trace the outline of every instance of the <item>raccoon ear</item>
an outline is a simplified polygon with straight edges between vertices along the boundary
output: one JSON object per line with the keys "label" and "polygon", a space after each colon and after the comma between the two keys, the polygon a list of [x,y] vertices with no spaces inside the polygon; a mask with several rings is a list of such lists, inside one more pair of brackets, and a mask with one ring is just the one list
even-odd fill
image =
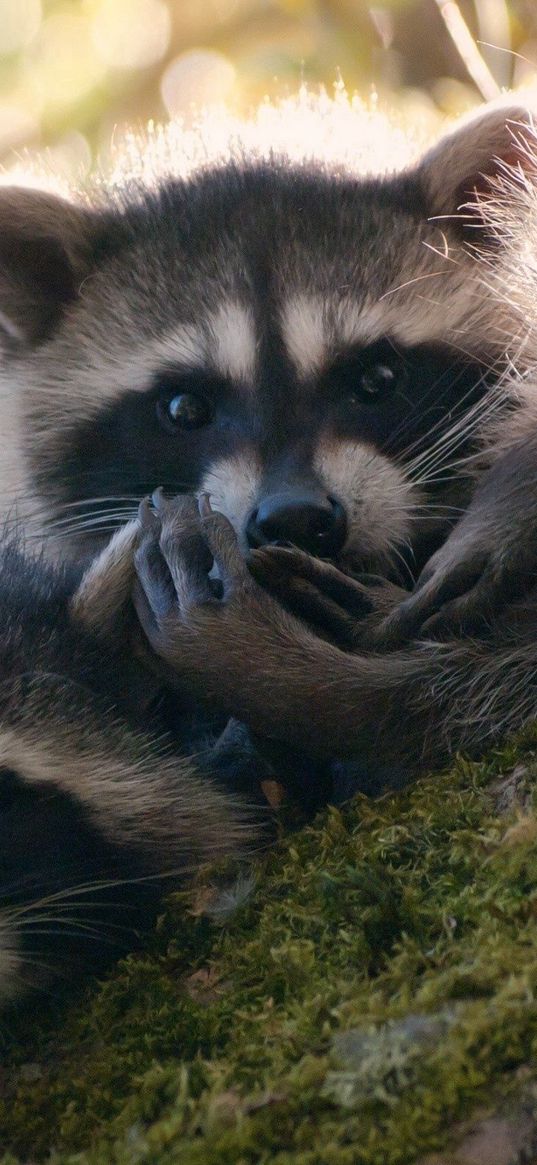
{"label": "raccoon ear", "polygon": [[425,190],[431,218],[453,217],[455,225],[473,241],[481,245],[491,238],[490,223],[495,218],[490,212],[491,203],[507,189],[537,183],[537,133],[529,107],[504,105],[493,106],[484,113],[469,120],[441,139],[437,145],[427,152],[418,167],[418,174]]}
{"label": "raccoon ear", "polygon": [[61,198],[38,190],[16,187],[0,187],[0,332],[10,344],[32,344],[44,339],[51,333],[66,306],[76,298],[79,286],[90,266],[92,213]]}

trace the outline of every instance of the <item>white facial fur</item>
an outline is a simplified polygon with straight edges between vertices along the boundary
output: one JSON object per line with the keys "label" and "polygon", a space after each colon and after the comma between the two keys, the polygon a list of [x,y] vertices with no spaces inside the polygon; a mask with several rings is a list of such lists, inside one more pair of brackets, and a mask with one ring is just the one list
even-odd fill
{"label": "white facial fur", "polygon": [[212,507],[226,516],[238,533],[242,534],[248,517],[258,500],[261,481],[261,469],[254,447],[230,457],[224,458],[217,462],[205,476],[198,492],[210,494]]}
{"label": "white facial fur", "polygon": [[224,300],[208,321],[209,359],[217,371],[241,384],[251,384],[255,376],[256,356],[256,343],[255,326],[252,312],[236,302]]}
{"label": "white facial fur", "polygon": [[[342,556],[352,558],[353,554],[372,559],[380,563],[389,561],[393,547],[407,541],[411,531],[411,511],[421,501],[418,489],[407,481],[402,470],[386,457],[359,441],[331,442],[325,441],[318,446],[312,466],[330,496],[336,496],[344,506],[347,514],[349,534]],[[261,467],[253,449],[219,461],[204,478],[199,491],[209,493],[213,508],[226,515],[238,533],[243,535],[247,519],[258,502],[262,485]]]}
{"label": "white facial fur", "polygon": [[342,555],[352,560],[353,552],[360,557],[371,558],[380,563],[389,561],[393,547],[408,540],[411,528],[410,513],[420,499],[417,489],[407,481],[402,470],[385,456],[361,442],[343,441],[336,444],[331,442],[320,443],[314,459],[314,467],[329,494],[337,497],[344,504],[347,514],[349,536]]}
{"label": "white facial fur", "polygon": [[327,343],[327,335],[326,306],[321,297],[300,294],[286,301],[281,316],[282,336],[288,355],[302,378],[312,375],[322,367],[326,355]]}
{"label": "white facial fur", "polygon": [[[371,344],[383,336],[389,336],[396,342],[411,346],[417,343],[452,340],[463,335],[463,321],[474,305],[476,290],[470,278],[454,293],[447,315],[445,301],[434,294],[435,280],[445,279],[445,271],[430,271],[417,278],[416,283],[422,281],[422,294],[405,298],[405,285],[397,286],[377,300],[368,297],[361,304],[349,297],[328,297],[300,294],[288,298],[281,311],[281,327],[286,351],[301,380],[316,375],[347,347]],[[465,346],[471,352],[472,338],[470,334],[465,339]]]}

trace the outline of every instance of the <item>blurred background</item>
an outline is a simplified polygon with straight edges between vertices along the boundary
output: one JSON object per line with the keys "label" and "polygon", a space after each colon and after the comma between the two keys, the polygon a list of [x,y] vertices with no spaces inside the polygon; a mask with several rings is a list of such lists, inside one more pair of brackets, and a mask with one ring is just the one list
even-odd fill
{"label": "blurred background", "polygon": [[71,180],[85,176],[94,159],[123,128],[178,115],[188,123],[199,105],[224,103],[242,114],[263,100],[295,92],[302,81],[313,88],[324,85],[330,93],[340,77],[349,91],[369,100],[373,89],[384,106],[395,108],[409,119],[433,123],[442,114],[458,114],[507,87],[536,83],[537,75],[537,0],[378,0],[377,4],[357,0],[0,0],[0,163],[9,168],[46,147],[51,165]]}

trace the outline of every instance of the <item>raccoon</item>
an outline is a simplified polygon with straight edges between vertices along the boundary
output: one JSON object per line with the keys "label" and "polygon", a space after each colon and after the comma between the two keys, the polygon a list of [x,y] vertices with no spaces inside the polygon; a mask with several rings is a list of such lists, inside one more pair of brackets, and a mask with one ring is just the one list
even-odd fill
{"label": "raccoon", "polygon": [[[4,442],[0,486],[5,507],[62,567],[4,552],[6,702],[0,740],[13,850],[0,894],[0,966],[4,995],[49,974],[34,942],[48,924],[51,901],[65,903],[76,949],[93,940],[79,904],[109,891],[112,926],[118,901],[127,898],[135,921],[154,910],[164,873],[219,850],[215,833],[233,851],[253,829],[246,809],[206,778],[185,754],[184,709],[194,700],[244,722],[263,742],[263,757],[253,756],[239,730],[248,763],[261,766],[280,749],[321,769],[335,758],[359,757],[376,787],[398,765],[413,773],[477,731],[486,736],[502,650],[521,683],[512,640],[531,631],[529,609],[515,611],[500,643],[413,643],[403,650],[383,649],[405,609],[398,570],[418,572],[442,544],[475,491],[470,462],[483,427],[517,403],[501,384],[514,354],[523,372],[536,358],[515,296],[501,296],[505,248],[483,213],[502,168],[514,162],[525,182],[532,119],[524,108],[494,108],[445,137],[414,166],[376,178],[326,164],[241,155],[147,187],[133,180],[90,203],[74,204],[34,189],[0,188],[0,325],[4,350],[0,375]],[[27,874],[20,855],[42,820],[50,823],[52,844]],[[135,528],[106,541],[157,485],[165,488]],[[463,704],[481,681],[488,692],[464,725]],[[216,752],[225,761],[237,725],[232,723]],[[366,570],[384,576],[381,587],[351,577]],[[143,641],[132,628],[131,585]],[[473,251],[487,253],[486,278]],[[96,939],[106,926],[96,905]],[[66,853],[65,832],[78,840]]]}

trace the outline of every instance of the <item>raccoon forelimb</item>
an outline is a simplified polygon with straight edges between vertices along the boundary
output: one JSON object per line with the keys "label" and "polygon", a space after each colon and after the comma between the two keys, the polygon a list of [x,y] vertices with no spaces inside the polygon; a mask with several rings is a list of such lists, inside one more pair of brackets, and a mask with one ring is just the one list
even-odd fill
{"label": "raccoon forelimb", "polygon": [[[231,524],[217,512],[199,517],[195,501],[168,503],[152,533],[147,535],[135,558],[139,581],[134,598],[141,623],[156,654],[177,673],[177,682],[209,696],[264,737],[284,741],[311,756],[322,759],[358,757],[372,767],[404,762],[412,771],[444,761],[452,749],[482,744],[485,739],[522,723],[534,711],[535,695],[528,657],[532,640],[530,624],[537,622],[528,605],[513,606],[509,619],[490,639],[449,642],[434,640],[412,643],[407,649],[384,653],[362,647],[358,654],[345,651],[315,635],[305,624],[284,610],[251,576]],[[208,549],[218,567],[223,586],[223,600],[216,599],[205,570]],[[279,549],[268,547],[259,553],[259,562]]]}
{"label": "raccoon forelimb", "polygon": [[412,594],[403,601],[384,622],[381,629],[383,644],[393,645],[407,641],[418,634],[448,632],[467,635],[490,625],[500,612],[534,589],[537,575],[537,434],[531,430],[492,465],[478,486],[471,503],[443,545],[432,556],[423,571]]}

